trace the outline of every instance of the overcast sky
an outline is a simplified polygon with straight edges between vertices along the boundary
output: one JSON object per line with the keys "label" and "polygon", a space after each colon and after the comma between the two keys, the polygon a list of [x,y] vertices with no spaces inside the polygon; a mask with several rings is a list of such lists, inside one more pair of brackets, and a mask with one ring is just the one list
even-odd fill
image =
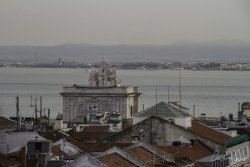
{"label": "overcast sky", "polygon": [[167,44],[182,41],[201,41],[227,39],[250,41],[250,0],[0,0],[0,45],[54,45],[66,43],[86,43],[112,45],[113,44]]}

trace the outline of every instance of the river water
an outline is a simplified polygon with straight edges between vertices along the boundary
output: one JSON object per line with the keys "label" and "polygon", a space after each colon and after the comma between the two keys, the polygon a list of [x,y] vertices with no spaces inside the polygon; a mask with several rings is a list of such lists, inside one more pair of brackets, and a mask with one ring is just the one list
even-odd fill
{"label": "river water", "polygon": [[[52,116],[56,116],[58,112],[62,112],[62,98],[59,94],[62,90],[63,85],[80,84],[87,84],[90,71],[82,69],[68,69],[36,68],[0,68],[0,114],[14,116],[16,112],[15,96],[19,96],[20,100],[20,111],[23,116],[30,116],[34,115],[34,108],[30,108],[30,96],[37,97],[43,96],[43,107],[51,109]],[[195,113],[197,117],[201,113],[205,113],[210,116],[218,116],[223,115],[228,116],[229,113],[233,113],[236,117],[239,102],[250,101],[250,72],[242,71],[194,71],[182,70],[180,83],[181,87],[181,99],[183,105],[192,109],[195,104]],[[139,87],[139,90],[142,94],[139,101],[139,109],[142,110],[144,104],[145,109],[156,103],[156,84],[157,86],[157,102],[163,101],[167,102],[169,97],[170,101],[178,101],[180,93],[179,92],[179,70],[117,70],[117,74],[121,81],[121,85],[135,85]],[[169,86],[169,94],[168,91],[168,84]]]}

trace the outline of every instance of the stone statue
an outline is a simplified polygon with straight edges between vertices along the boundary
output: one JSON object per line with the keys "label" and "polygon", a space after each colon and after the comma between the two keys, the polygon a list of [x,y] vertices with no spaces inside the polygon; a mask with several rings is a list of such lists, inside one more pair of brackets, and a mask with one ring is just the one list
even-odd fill
{"label": "stone statue", "polygon": [[98,69],[92,70],[89,77],[89,85],[94,86],[99,86],[103,87],[108,86],[119,86],[120,82],[116,75],[116,71],[110,64],[106,59],[103,59],[100,65],[98,65]]}

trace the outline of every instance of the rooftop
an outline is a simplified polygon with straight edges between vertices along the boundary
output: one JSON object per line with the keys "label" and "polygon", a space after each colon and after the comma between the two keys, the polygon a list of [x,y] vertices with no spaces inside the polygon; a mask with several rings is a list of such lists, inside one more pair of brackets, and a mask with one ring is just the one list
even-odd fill
{"label": "rooftop", "polygon": [[4,116],[0,116],[0,129],[13,128],[17,128],[18,127],[17,122],[10,119]]}
{"label": "rooftop", "polygon": [[97,159],[104,163],[105,164],[110,167],[118,167],[116,166],[122,167],[139,166],[143,167],[147,165],[142,164],[144,163],[136,159],[128,153],[123,150],[120,149],[116,147],[114,147],[110,149],[98,156],[97,155]]}
{"label": "rooftop", "polygon": [[231,137],[221,132],[207,126],[197,121],[194,121],[193,119],[192,124],[192,129],[193,133],[197,134],[197,135],[212,141],[220,145],[224,145],[224,142],[229,139],[231,138]]}
{"label": "rooftop", "polygon": [[103,163],[110,167],[128,167],[135,166],[135,164],[134,164],[121,156],[119,154],[115,153],[107,155],[106,155],[102,157],[98,157],[97,159]]}
{"label": "rooftop", "polygon": [[125,150],[131,155],[137,159],[141,161],[145,164],[149,166],[153,166],[157,165],[155,166],[163,165],[167,163],[167,161],[166,161],[160,157],[149,151],[142,147],[136,147],[134,148],[130,148]]}
{"label": "rooftop", "polygon": [[[169,104],[164,102],[161,102],[156,105],[150,107],[143,111],[139,112],[134,115],[136,117],[143,117],[156,116],[164,118],[179,118],[190,117],[191,115],[181,110],[177,109]],[[156,110],[157,108],[157,112]]]}
{"label": "rooftop", "polygon": [[186,144],[178,146],[157,146],[161,151],[169,153],[174,155],[174,157],[185,157],[190,160],[195,161],[202,158],[207,156],[213,154],[213,151],[211,150],[202,143],[200,141],[196,140],[194,140],[192,145],[188,145]]}
{"label": "rooftop", "polygon": [[113,147],[117,147],[123,149],[131,145],[131,143],[89,143],[73,141],[70,141],[71,143],[77,147],[83,151],[81,152],[87,153],[100,152],[98,153],[103,152],[104,152],[108,150]]}
{"label": "rooftop", "polygon": [[40,137],[41,136],[45,138],[54,142],[58,141],[59,140],[68,136],[67,134],[62,132],[59,130],[51,130],[49,131],[40,133]]}

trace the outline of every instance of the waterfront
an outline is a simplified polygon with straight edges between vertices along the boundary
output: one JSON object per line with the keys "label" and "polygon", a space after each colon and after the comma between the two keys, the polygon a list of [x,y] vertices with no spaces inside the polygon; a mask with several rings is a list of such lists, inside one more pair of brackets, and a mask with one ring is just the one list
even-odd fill
{"label": "waterfront", "polygon": [[[63,69],[57,68],[53,69],[49,68],[0,68],[0,110],[1,114],[10,115],[15,116],[15,96],[20,96],[20,110],[23,116],[32,116],[34,108],[30,108],[30,96],[43,96],[43,106],[46,108],[51,108],[52,116],[56,116],[58,112],[62,112],[62,99],[59,94],[62,90],[62,85],[73,84],[88,84],[89,71],[82,69]],[[196,115],[202,113],[206,113],[212,116],[227,115],[231,113],[237,114],[238,102],[250,101],[250,92],[250,72],[244,71],[191,71],[183,70],[181,80],[182,100],[182,104],[192,109],[192,105],[196,105]],[[156,103],[156,82],[157,84],[158,93],[157,100],[158,102],[163,101],[167,102],[168,98],[168,83],[170,87],[170,100],[173,101],[179,100],[179,70],[118,70],[117,73],[118,77],[122,80],[122,85],[137,85],[142,94],[139,103],[139,108],[142,109],[143,103],[146,108]]]}

